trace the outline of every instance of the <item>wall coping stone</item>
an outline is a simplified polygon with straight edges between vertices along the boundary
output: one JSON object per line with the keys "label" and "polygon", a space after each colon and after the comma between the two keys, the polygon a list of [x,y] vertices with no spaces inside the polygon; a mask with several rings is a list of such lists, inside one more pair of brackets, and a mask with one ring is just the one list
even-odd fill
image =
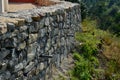
{"label": "wall coping stone", "polygon": [[0,16],[0,34],[3,34],[7,32],[7,28],[6,24],[9,23],[13,23],[17,26],[21,26],[22,25],[26,22],[32,22],[34,20],[40,19],[41,17],[49,15],[53,15],[58,14],[62,12],[62,10],[69,10],[71,8],[76,7],[74,6],[79,7],[79,4],[75,3],[68,2],[64,1],[60,1],[60,3],[58,4],[53,5],[49,6],[41,6],[43,7],[39,6],[36,8],[35,9],[23,10],[15,12],[10,12],[2,14],[4,13],[1,13]]}

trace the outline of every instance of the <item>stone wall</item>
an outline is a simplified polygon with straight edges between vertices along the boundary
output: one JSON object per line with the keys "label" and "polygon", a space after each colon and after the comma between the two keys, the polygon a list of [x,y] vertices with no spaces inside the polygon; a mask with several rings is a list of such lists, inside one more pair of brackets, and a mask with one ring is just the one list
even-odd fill
{"label": "stone wall", "polygon": [[0,14],[0,80],[45,80],[45,78],[46,72],[50,73],[51,64],[53,64],[57,67],[59,67],[59,66],[62,61],[74,47],[74,36],[76,31],[80,31],[80,23],[81,19],[80,12],[80,7],[78,4],[67,2],[61,2],[61,3],[47,7],[39,7],[35,9],[20,11],[14,13],[10,13]]}

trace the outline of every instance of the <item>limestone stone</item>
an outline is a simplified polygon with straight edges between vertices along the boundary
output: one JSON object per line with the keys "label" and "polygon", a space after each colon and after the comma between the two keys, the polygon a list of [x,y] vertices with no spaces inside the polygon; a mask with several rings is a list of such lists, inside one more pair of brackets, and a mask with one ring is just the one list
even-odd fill
{"label": "limestone stone", "polygon": [[50,22],[50,20],[51,19],[47,18],[45,20],[45,26],[49,26]]}
{"label": "limestone stone", "polygon": [[37,43],[34,43],[28,46],[27,56],[27,60],[30,61],[34,59],[36,55],[37,51],[37,46],[38,48]]}
{"label": "limestone stone", "polygon": [[18,50],[21,50],[25,48],[26,46],[26,42],[24,40],[24,42],[19,44],[17,47]]}
{"label": "limestone stone", "polygon": [[2,65],[2,67],[0,71],[4,71],[2,72],[6,71],[8,64],[8,60],[7,62],[3,62]]}
{"label": "limestone stone", "polygon": [[26,73],[30,71],[35,65],[34,66],[34,62],[30,62],[25,68],[25,71],[24,72]]}
{"label": "limestone stone", "polygon": [[20,63],[19,64],[15,66],[15,70],[13,71],[17,72],[22,69],[23,69],[23,65],[24,64]]}
{"label": "limestone stone", "polygon": [[7,25],[4,23],[0,23],[0,34],[3,34],[7,32]]}
{"label": "limestone stone", "polygon": [[40,63],[39,69],[42,70],[46,67],[45,66],[44,63]]}
{"label": "limestone stone", "polygon": [[29,34],[29,43],[31,43],[35,42],[38,38],[38,34]]}
{"label": "limestone stone", "polygon": [[22,77],[23,75],[23,71],[19,71],[17,72],[17,76],[21,77],[20,76]]}

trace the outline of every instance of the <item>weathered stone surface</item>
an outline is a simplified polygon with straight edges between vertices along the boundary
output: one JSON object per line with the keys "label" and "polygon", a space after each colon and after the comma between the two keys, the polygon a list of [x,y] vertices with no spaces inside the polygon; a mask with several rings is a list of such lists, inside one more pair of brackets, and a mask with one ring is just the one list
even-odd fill
{"label": "weathered stone surface", "polygon": [[50,22],[49,18],[46,18],[45,21],[45,26],[49,26]]}
{"label": "weathered stone surface", "polygon": [[0,50],[0,60],[4,59],[6,56],[10,54],[10,50],[8,50],[4,48]]}
{"label": "weathered stone surface", "polygon": [[45,66],[44,63],[40,63],[39,69],[42,70],[46,67]]}
{"label": "weathered stone surface", "polygon": [[1,64],[2,68],[1,67],[0,71],[4,71],[3,72],[7,70],[8,62],[9,61],[5,62],[4,62]]}
{"label": "weathered stone surface", "polygon": [[25,68],[25,71],[24,72],[26,73],[30,71],[35,65],[34,66],[34,62],[30,62],[29,65],[28,64]]}
{"label": "weathered stone surface", "polygon": [[39,30],[39,37],[44,37],[46,35],[47,29],[46,27]]}
{"label": "weathered stone surface", "polygon": [[3,34],[7,32],[7,25],[4,23],[0,23],[0,34]]}
{"label": "weathered stone surface", "polygon": [[29,47],[28,45],[28,50],[27,54],[28,52],[27,56],[27,60],[30,61],[34,59],[36,55],[37,51],[37,47],[38,47],[36,43],[33,44],[32,43]]}
{"label": "weathered stone surface", "polygon": [[43,28],[45,23],[45,19],[43,18],[42,18],[39,23],[41,29],[42,28]]}
{"label": "weathered stone surface", "polygon": [[25,23],[25,19],[18,18],[14,19],[19,22],[18,23],[16,26],[23,26]]}
{"label": "weathered stone surface", "polygon": [[7,72],[6,70],[5,75],[6,80],[8,80],[11,76],[11,74],[8,70]]}
{"label": "weathered stone surface", "polygon": [[32,26],[31,24],[28,29],[29,29],[29,33],[37,33],[39,28],[38,25],[37,26],[34,22]]}
{"label": "weathered stone surface", "polygon": [[19,64],[15,66],[15,70],[13,71],[17,72],[22,69],[23,69],[23,65],[24,64],[20,63]]}
{"label": "weathered stone surface", "polygon": [[29,34],[29,44],[35,42],[38,38],[38,34]]}
{"label": "weathered stone surface", "polygon": [[16,47],[18,48],[16,49],[21,50],[25,48],[26,46],[26,42],[25,41],[21,43]]}
{"label": "weathered stone surface", "polygon": [[8,30],[6,31],[13,32],[15,29],[15,25],[12,23],[7,23],[7,28]]}
{"label": "weathered stone surface", "polygon": [[28,26],[22,25],[24,26],[20,26],[19,29],[20,32],[26,31],[28,28]]}
{"label": "weathered stone surface", "polygon": [[80,8],[78,4],[63,1],[58,4],[45,7],[38,7],[34,9],[18,11],[13,13],[10,13],[0,14],[0,80],[45,80],[45,76],[49,72],[52,66],[50,65],[54,64],[58,67],[59,67],[62,61],[67,55],[74,47],[74,39],[75,33],[76,31],[80,31],[80,24],[79,26],[81,19],[80,12]]}
{"label": "weathered stone surface", "polygon": [[36,14],[37,15],[33,15],[32,17],[33,21],[39,21],[41,18],[41,16],[40,16]]}
{"label": "weathered stone surface", "polygon": [[15,39],[9,38],[10,39],[5,39],[4,43],[1,45],[5,48],[15,48],[17,46],[16,41]]}
{"label": "weathered stone surface", "polygon": [[18,42],[22,42],[26,40],[28,37],[28,33],[24,32],[20,33],[17,35],[17,40]]}

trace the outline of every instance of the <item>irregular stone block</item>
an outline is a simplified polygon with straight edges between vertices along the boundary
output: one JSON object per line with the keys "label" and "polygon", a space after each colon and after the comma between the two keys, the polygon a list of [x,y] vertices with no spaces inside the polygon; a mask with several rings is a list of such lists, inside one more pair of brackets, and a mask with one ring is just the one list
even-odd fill
{"label": "irregular stone block", "polygon": [[23,76],[22,78],[23,75],[23,71],[18,71],[17,74],[17,76],[21,77],[22,79],[19,80],[23,80]]}
{"label": "irregular stone block", "polygon": [[44,37],[46,35],[47,29],[48,28],[43,28],[39,30],[39,37]]}
{"label": "irregular stone block", "polygon": [[19,22],[18,23],[16,26],[23,26],[25,23],[25,19],[20,18],[15,18],[15,20]]}
{"label": "irregular stone block", "polygon": [[45,18],[41,19],[39,23],[40,27],[40,29],[44,27],[45,23]]}
{"label": "irregular stone block", "polygon": [[0,50],[0,60],[4,59],[6,56],[10,54],[10,50],[4,49],[4,48]]}
{"label": "irregular stone block", "polygon": [[27,57],[28,62],[29,61],[33,60],[36,56],[37,52],[37,46],[38,48],[37,43],[34,43],[28,46]]}
{"label": "irregular stone block", "polygon": [[25,48],[26,46],[26,42],[25,41],[21,43],[17,46],[17,50],[21,50]]}
{"label": "irregular stone block", "polygon": [[5,75],[3,74],[1,75],[0,76],[0,80],[5,80]]}
{"label": "irregular stone block", "polygon": [[29,44],[35,42],[38,38],[38,34],[29,34],[29,38],[28,42]]}
{"label": "irregular stone block", "polygon": [[33,21],[31,17],[32,16],[22,16],[20,17],[25,19],[25,22],[30,23]]}
{"label": "irregular stone block", "polygon": [[34,62],[30,62],[29,65],[26,66],[24,72],[24,73],[28,73],[31,69],[32,71],[32,69],[35,65],[34,66]]}
{"label": "irregular stone block", "polygon": [[1,71],[3,72],[7,70],[8,62],[8,61],[4,62],[3,62],[1,66],[2,66],[0,70]]}
{"label": "irregular stone block", "polygon": [[21,26],[18,28],[20,32],[27,31],[28,27],[29,26],[24,25],[22,26]]}
{"label": "irregular stone block", "polygon": [[8,70],[7,72],[6,70],[5,75],[6,80],[8,80],[11,76],[11,74]]}
{"label": "irregular stone block", "polygon": [[[10,38],[9,38],[7,39],[5,39],[4,43],[1,45],[5,48],[15,48],[17,46],[16,41],[15,37],[14,39]],[[4,46],[4,44],[5,44],[5,45]]]}
{"label": "irregular stone block", "polygon": [[4,23],[0,23],[0,34],[3,34],[7,32],[7,25]]}
{"label": "irregular stone block", "polygon": [[51,45],[51,41],[52,40],[48,39],[46,44],[45,51],[48,51],[50,49]]}
{"label": "irregular stone block", "polygon": [[14,71],[17,72],[22,69],[23,69],[23,64],[22,63],[18,63],[20,64],[16,65]]}
{"label": "irregular stone block", "polygon": [[50,19],[47,17],[45,20],[45,26],[49,26],[50,24]]}
{"label": "irregular stone block", "polygon": [[7,31],[9,32],[13,32],[15,29],[15,25],[12,23],[7,23]]}
{"label": "irregular stone block", "polygon": [[24,41],[28,39],[28,33],[24,32],[17,35],[17,40],[19,43]]}
{"label": "irregular stone block", "polygon": [[31,25],[28,27],[29,31],[29,33],[37,33],[39,28],[39,27],[33,24],[34,25]]}
{"label": "irregular stone block", "polygon": [[40,21],[40,20],[42,17],[37,14],[36,14],[32,16],[33,21]]}

